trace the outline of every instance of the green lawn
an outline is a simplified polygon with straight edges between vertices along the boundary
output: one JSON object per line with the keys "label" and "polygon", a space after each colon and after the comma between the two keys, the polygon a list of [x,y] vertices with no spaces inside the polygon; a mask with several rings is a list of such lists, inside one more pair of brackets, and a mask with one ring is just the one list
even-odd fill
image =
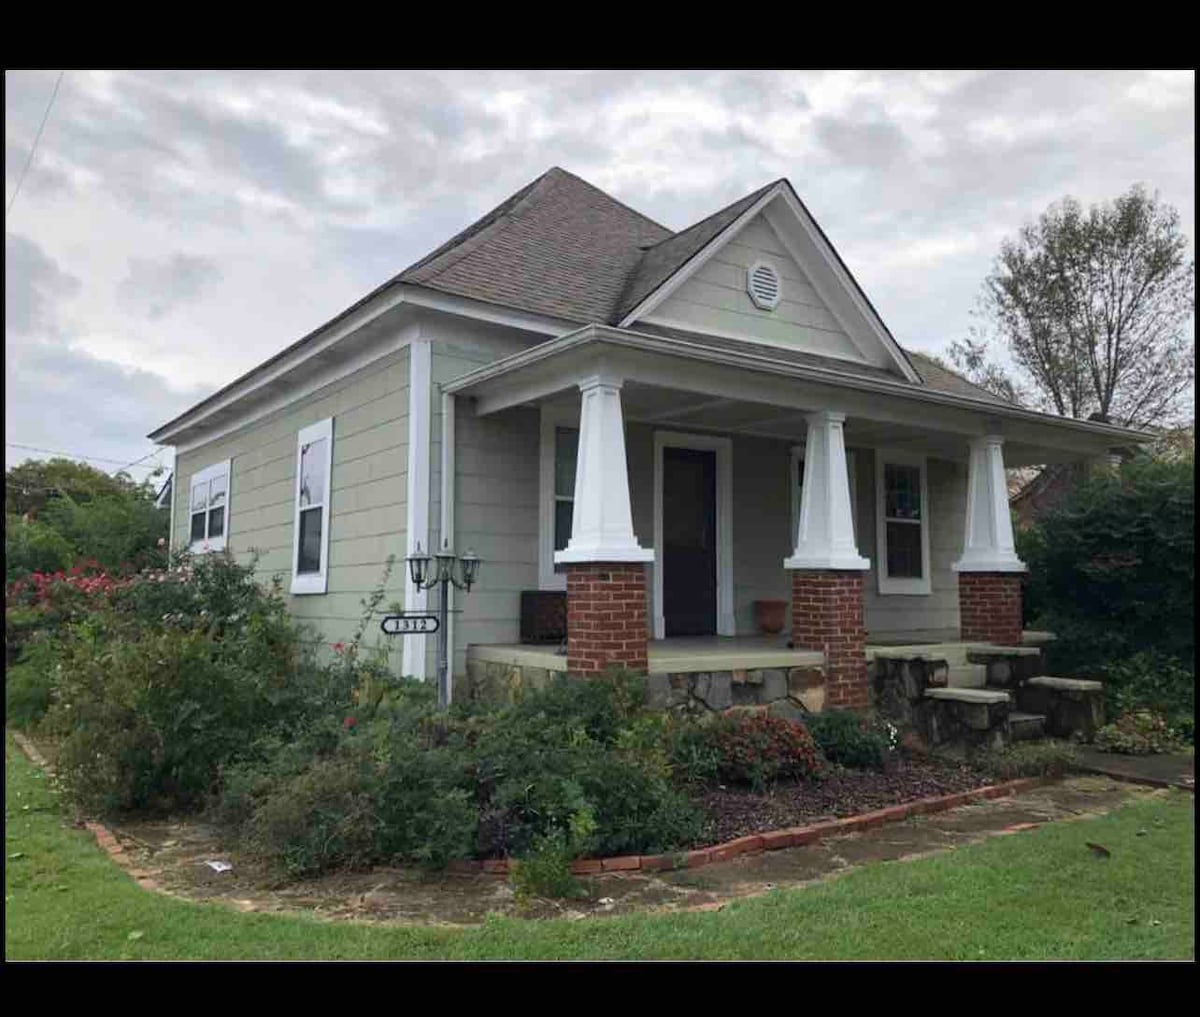
{"label": "green lawn", "polygon": [[[541,922],[499,919],[469,931],[342,923],[235,913],[217,906],[193,905],[142,890],[97,847],[89,834],[65,826],[45,781],[8,739],[6,746],[6,958],[467,959],[735,958],[754,959],[1014,959],[1189,958],[1193,956],[1192,797],[1182,791],[1095,820],[1046,826],[920,861],[873,864],[830,883],[734,903],[720,912]],[[1111,850],[1110,859],[1095,858],[1084,843],[1098,840]]]}

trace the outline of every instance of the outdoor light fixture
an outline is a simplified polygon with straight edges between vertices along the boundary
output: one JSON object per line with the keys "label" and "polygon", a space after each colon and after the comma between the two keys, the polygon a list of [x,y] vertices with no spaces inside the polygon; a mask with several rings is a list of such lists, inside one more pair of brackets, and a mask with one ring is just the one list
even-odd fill
{"label": "outdoor light fixture", "polygon": [[[460,557],[455,554],[445,538],[441,548],[432,556],[422,550],[420,543],[416,543],[414,551],[406,559],[411,580],[418,590],[429,590],[440,586],[440,599],[437,617],[438,651],[438,707],[444,709],[449,706],[450,692],[448,632],[449,596],[450,585],[469,593],[478,578],[481,559],[470,549]],[[413,635],[423,630],[410,630]]]}
{"label": "outdoor light fixture", "polygon": [[413,553],[407,557],[411,579],[418,588],[428,588],[426,583],[431,557],[422,551],[419,540]]}

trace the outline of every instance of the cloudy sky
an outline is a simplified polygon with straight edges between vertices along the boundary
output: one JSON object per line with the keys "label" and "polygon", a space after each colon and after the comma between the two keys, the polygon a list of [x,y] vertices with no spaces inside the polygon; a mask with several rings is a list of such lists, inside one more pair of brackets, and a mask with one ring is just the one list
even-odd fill
{"label": "cloudy sky", "polygon": [[[788,176],[902,344],[935,353],[966,332],[981,283],[1002,239],[1067,193],[1087,202],[1108,200],[1140,181],[1180,210],[1188,237],[1194,238],[1194,74],[1190,72],[794,72],[67,72],[6,227],[6,464],[34,455],[12,443],[89,455],[108,470],[154,451],[145,433],[322,323],[554,164],[562,166],[676,230],[773,179]],[[58,71],[6,72],[6,202],[11,201]],[[170,455],[160,452],[132,471],[138,477]]]}

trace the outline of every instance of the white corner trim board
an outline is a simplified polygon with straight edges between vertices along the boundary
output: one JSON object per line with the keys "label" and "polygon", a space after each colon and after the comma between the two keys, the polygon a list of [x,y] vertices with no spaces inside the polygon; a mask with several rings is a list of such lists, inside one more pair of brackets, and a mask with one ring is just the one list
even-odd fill
{"label": "white corner trim board", "polygon": [[622,379],[605,374],[597,374],[578,381],[581,394],[580,426],[571,537],[566,548],[554,554],[554,563],[623,562],[646,562],[654,560],[654,552],[640,547],[633,532],[623,421],[620,394]]}
{"label": "white corner trim board", "polygon": [[784,560],[784,569],[810,569],[864,571],[870,569],[870,561],[858,554],[852,517],[850,487],[844,440],[845,413],[821,411],[809,415],[804,461],[805,466],[795,547],[791,556]]}
{"label": "white corner trim board", "polygon": [[954,572],[1025,572],[1026,567],[1016,554],[1002,448],[1004,440],[995,434],[970,441],[969,473],[962,556],[951,565]]}
{"label": "white corner trim board", "polygon": [[[327,589],[328,553],[331,512],[333,421],[332,416],[301,429],[297,436],[295,497],[294,504],[292,572],[290,592],[294,595],[324,594]],[[301,542],[302,516],[319,512],[320,533],[318,542],[318,561],[316,569],[307,568],[301,572]],[[304,469],[306,455],[312,455],[311,446],[324,441],[323,451],[314,462],[308,464],[319,482],[319,488],[314,490],[307,489]]]}
{"label": "white corner trim board", "polygon": [[733,591],[733,543],[732,442],[730,438],[699,434],[655,431],[653,479],[654,529],[653,622],[655,640],[665,638],[665,623],[663,592],[663,504],[664,450],[669,447],[716,452],[716,530],[717,552],[717,635],[732,636],[736,634]]}
{"label": "white corner trim board", "polygon": [[[191,553],[202,553],[222,551],[227,547],[230,519],[231,485],[231,459],[226,459],[201,469],[191,476],[187,490],[188,534],[186,545]],[[219,507],[223,509],[219,519],[213,519],[213,501],[220,499]],[[195,516],[201,516],[199,536],[195,532]],[[175,487],[173,483],[172,517],[174,513]]]}
{"label": "white corner trim board", "polygon": [[[441,410],[440,533],[451,547],[455,547],[456,448],[456,398],[453,394],[442,392],[440,396]],[[446,690],[447,704],[451,703],[453,698],[455,647],[455,606],[456,592],[452,583],[447,590],[447,616],[445,620],[451,682]]]}
{"label": "white corner trim board", "polygon": [[[429,518],[431,471],[432,344],[430,339],[413,338],[409,344],[410,358],[408,397],[407,497],[406,528],[407,553],[413,553],[418,542],[429,553]],[[403,675],[424,680],[427,676],[426,635],[412,635],[403,638],[402,667]],[[427,608],[427,590],[417,590],[408,577],[405,566],[405,611],[420,612]]]}

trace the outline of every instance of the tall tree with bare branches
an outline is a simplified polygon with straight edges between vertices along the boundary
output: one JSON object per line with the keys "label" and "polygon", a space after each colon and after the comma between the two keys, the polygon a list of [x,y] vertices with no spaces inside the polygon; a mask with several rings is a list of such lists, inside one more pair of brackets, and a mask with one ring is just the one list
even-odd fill
{"label": "tall tree with bare branches", "polygon": [[[978,383],[1007,398],[1068,417],[1095,417],[1130,426],[1168,426],[1188,415],[1185,396],[1194,384],[1194,346],[1187,327],[1194,312],[1194,261],[1186,259],[1187,244],[1177,211],[1137,184],[1114,201],[1085,209],[1069,196],[1051,206],[1037,221],[1022,228],[1015,240],[1006,240],[984,285],[978,313],[984,324],[967,338],[950,344],[950,355],[956,365]],[[1015,371],[996,355],[1006,351]]]}

